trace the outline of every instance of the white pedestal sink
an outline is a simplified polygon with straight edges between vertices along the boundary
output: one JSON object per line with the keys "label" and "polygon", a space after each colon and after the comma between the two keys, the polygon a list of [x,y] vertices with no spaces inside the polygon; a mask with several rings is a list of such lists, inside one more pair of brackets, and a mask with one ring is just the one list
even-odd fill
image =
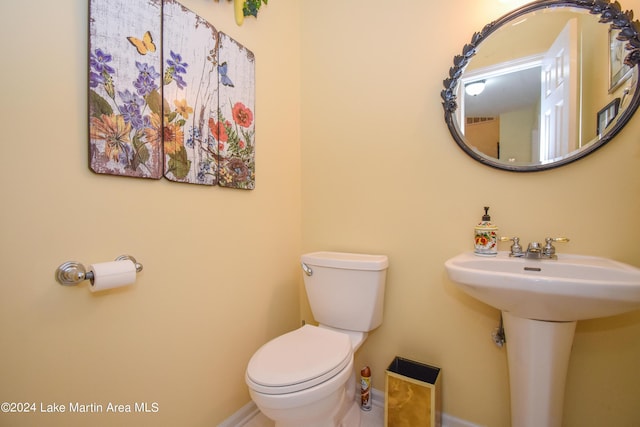
{"label": "white pedestal sink", "polygon": [[541,260],[509,257],[509,252],[499,252],[496,257],[479,257],[470,252],[458,255],[446,261],[445,266],[450,278],[466,293],[502,311],[506,335],[510,382],[512,427],[561,427],[565,380],[575,328],[577,321],[620,314],[640,308],[640,269],[605,258],[564,254],[559,254],[557,260]]}

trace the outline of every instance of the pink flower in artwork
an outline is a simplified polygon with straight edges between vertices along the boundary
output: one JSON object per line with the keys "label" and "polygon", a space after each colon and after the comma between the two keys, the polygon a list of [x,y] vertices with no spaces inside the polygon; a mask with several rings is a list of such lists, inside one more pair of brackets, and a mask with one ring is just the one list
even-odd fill
{"label": "pink flower in artwork", "polygon": [[253,115],[252,111],[248,108],[241,102],[237,102],[233,107],[232,113],[234,121],[239,125],[246,128],[252,124],[253,119]]}

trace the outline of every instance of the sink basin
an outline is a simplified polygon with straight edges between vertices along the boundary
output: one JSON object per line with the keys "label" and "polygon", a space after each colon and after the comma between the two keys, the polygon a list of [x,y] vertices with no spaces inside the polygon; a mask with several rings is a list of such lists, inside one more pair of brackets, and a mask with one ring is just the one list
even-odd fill
{"label": "sink basin", "polygon": [[496,257],[481,257],[468,252],[456,256],[446,261],[445,267],[451,280],[457,283],[466,293],[487,304],[521,318],[550,321],[574,321],[615,315],[640,308],[640,269],[626,264],[599,257],[564,254],[558,254],[558,260],[540,260],[509,257],[509,252],[499,252]]}

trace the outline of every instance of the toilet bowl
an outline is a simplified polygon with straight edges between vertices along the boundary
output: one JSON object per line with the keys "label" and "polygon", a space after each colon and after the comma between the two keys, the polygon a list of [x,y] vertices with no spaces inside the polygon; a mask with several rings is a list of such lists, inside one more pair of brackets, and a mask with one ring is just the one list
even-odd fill
{"label": "toilet bowl", "polygon": [[387,257],[383,255],[369,255],[328,252],[317,252],[302,256],[305,286],[314,318],[320,322],[319,326],[306,325],[273,339],[258,349],[249,362],[245,375],[251,398],[264,415],[274,420],[276,427],[360,427],[360,409],[355,397],[356,383],[354,368],[354,354],[366,338],[367,333],[381,324],[386,272],[388,264]]}
{"label": "toilet bowl", "polygon": [[354,427],[359,425],[359,413],[355,399],[355,383],[352,344],[350,337],[346,334],[320,327],[307,325],[283,335],[267,343],[256,352],[249,363],[246,373],[246,379],[252,399],[264,415],[276,421],[277,427],[331,427],[339,425],[348,426],[340,421],[349,412],[355,413],[358,419],[351,420]]}

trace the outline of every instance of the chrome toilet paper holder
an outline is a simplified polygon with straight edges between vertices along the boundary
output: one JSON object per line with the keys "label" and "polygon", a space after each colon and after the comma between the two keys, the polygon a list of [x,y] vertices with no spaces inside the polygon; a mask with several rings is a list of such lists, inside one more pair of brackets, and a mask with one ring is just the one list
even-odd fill
{"label": "chrome toilet paper holder", "polygon": [[[90,280],[93,284],[94,275],[92,271],[87,271],[83,264],[75,261],[67,261],[59,266],[56,271],[55,276],[56,280],[62,285],[69,286],[73,286],[77,285],[85,280]],[[133,262],[137,273],[141,272],[143,268],[142,264],[138,263],[134,257],[129,255],[121,255],[116,258],[115,261],[129,260]]]}

